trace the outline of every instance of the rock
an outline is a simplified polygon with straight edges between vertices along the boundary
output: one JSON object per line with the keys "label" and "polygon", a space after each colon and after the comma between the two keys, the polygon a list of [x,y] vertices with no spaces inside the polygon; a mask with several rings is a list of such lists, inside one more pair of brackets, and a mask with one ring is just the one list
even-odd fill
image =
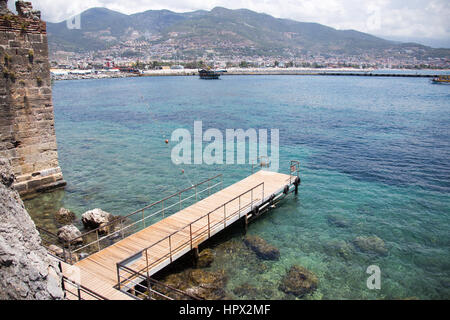
{"label": "rock", "polygon": [[387,255],[388,251],[383,240],[376,236],[368,236],[370,237],[359,236],[353,240],[354,245],[361,251],[368,253],[376,254],[383,255],[381,256]]}
{"label": "rock", "polygon": [[198,269],[193,269],[188,274],[188,278],[193,286],[195,292],[197,297],[208,300],[217,300],[225,298],[226,294],[224,288],[227,282],[227,278],[223,270],[215,272],[211,272]]}
{"label": "rock", "polygon": [[350,222],[346,219],[343,217],[339,215],[329,215],[327,218],[329,224],[342,228],[346,228],[350,226]]}
{"label": "rock", "polygon": [[41,244],[41,238],[23,203],[18,194],[12,187],[11,177],[13,177],[9,161],[0,158],[0,283],[0,300],[17,300],[21,299],[32,300],[63,299],[63,292],[61,288],[61,275],[58,268],[57,262],[48,256],[47,251]]}
{"label": "rock", "polygon": [[335,240],[328,243],[325,247],[325,249],[328,253],[339,256],[345,259],[345,260],[349,260],[354,253],[354,249],[352,245],[343,240]]}
{"label": "rock", "polygon": [[69,224],[73,222],[74,221],[76,217],[74,213],[69,210],[65,208],[61,208],[56,214],[55,212],[55,218],[57,222],[66,225],[64,224]]}
{"label": "rock", "polygon": [[318,284],[318,279],[316,275],[310,271],[305,268],[301,266],[293,265],[284,277],[279,285],[279,289],[284,292],[288,294],[292,294],[298,297],[302,297],[307,294],[314,292],[317,288]]}
{"label": "rock", "polygon": [[198,268],[205,268],[210,266],[214,260],[214,253],[212,249],[205,249],[201,251],[198,258],[197,265]]}
{"label": "rock", "polygon": [[245,237],[244,242],[247,246],[248,247],[256,253],[256,255],[262,259],[269,260],[277,260],[280,258],[280,254],[279,250],[275,247],[269,244],[263,239],[257,236],[249,235]]}
{"label": "rock", "polygon": [[87,253],[83,252],[79,254],[79,259],[81,260],[86,258],[90,255]]}
{"label": "rock", "polygon": [[50,245],[48,248],[49,253],[50,253],[60,258],[69,263],[74,263],[79,261],[79,258],[77,254],[75,253],[70,253],[55,245]]}
{"label": "rock", "polygon": [[64,250],[61,248],[55,245],[51,245],[48,247],[48,251],[52,254],[59,257],[63,257],[64,255]]}
{"label": "rock", "polygon": [[251,298],[255,297],[259,294],[259,290],[255,287],[251,285],[248,283],[244,283],[238,286],[233,289],[233,293],[239,297],[244,297]]}
{"label": "rock", "polygon": [[[227,296],[224,288],[227,282],[227,278],[224,271],[222,270],[216,272],[206,271],[202,269],[188,269],[181,272],[169,275],[161,280],[165,284],[184,291],[189,294],[202,299],[215,300],[223,299]],[[170,295],[170,291],[161,290],[162,293]]]}
{"label": "rock", "polygon": [[98,208],[94,209],[86,212],[82,214],[82,221],[83,225],[87,228],[94,229],[104,225],[112,221],[113,221],[114,217],[113,215]]}
{"label": "rock", "polygon": [[73,225],[66,225],[58,229],[57,234],[59,241],[63,243],[68,245],[69,241],[73,240],[71,243],[71,245],[83,244],[83,240],[81,236],[82,235],[79,229]]}

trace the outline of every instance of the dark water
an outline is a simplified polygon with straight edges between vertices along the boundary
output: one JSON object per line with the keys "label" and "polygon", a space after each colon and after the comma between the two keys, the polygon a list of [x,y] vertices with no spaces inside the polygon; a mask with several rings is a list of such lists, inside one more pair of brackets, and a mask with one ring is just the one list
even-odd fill
{"label": "dark water", "polygon": [[[302,186],[298,198],[292,197],[250,226],[249,233],[258,235],[281,250],[281,259],[275,262],[229,256],[218,245],[216,261],[210,269],[225,268],[230,277],[226,288],[232,297],[234,288],[245,283],[258,288],[253,295],[244,298],[290,299],[277,286],[290,265],[297,264],[306,267],[319,277],[319,288],[307,299],[384,299],[415,297],[422,299],[450,299],[450,243],[449,228],[450,206],[450,86],[430,84],[428,79],[291,76],[225,76],[219,81],[201,81],[194,77],[136,78],[56,82],[53,89],[60,164],[68,185],[65,191],[47,194],[26,203],[37,224],[51,223],[53,212],[63,205],[80,215],[86,210],[98,207],[116,214],[125,214],[217,173],[223,173],[226,186],[252,173],[250,165],[174,165],[170,159],[172,145],[163,143],[177,127],[192,131],[194,120],[203,120],[203,129],[280,129],[280,172],[288,172],[288,161],[295,158],[301,161]],[[356,237],[376,236],[383,240],[387,254],[380,254],[362,250],[353,244]],[[381,290],[368,290],[366,268],[375,264],[381,268]],[[227,241],[241,242],[241,233],[232,231]],[[344,222],[337,225],[332,222],[337,218]]]}

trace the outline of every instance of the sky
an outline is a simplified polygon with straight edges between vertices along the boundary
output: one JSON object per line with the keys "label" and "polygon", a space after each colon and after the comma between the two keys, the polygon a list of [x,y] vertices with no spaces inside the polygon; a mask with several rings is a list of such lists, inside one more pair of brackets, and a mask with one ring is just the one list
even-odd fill
{"label": "sky", "polygon": [[[131,14],[148,10],[166,9],[177,12],[184,12],[202,9],[209,10],[217,6],[233,9],[245,8],[258,12],[266,13],[278,18],[286,18],[304,22],[315,22],[339,29],[352,29],[372,34],[389,40],[412,41],[435,47],[445,47],[450,48],[450,0],[302,0],[31,0],[35,9],[42,11],[43,20],[54,22],[60,22],[85,10],[94,7],[104,7],[127,14]],[[15,1],[9,0],[8,6],[13,9]]]}

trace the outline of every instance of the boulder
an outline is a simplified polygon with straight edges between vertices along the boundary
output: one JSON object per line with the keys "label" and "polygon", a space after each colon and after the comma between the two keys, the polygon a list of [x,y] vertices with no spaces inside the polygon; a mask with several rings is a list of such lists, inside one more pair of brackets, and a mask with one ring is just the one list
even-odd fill
{"label": "boulder", "polygon": [[196,296],[202,299],[209,300],[216,300],[223,299],[227,296],[224,289],[227,282],[227,278],[224,271],[222,270],[215,272],[206,271],[199,269],[195,269],[189,271],[188,276],[189,282],[192,286],[185,291]]}
{"label": "boulder", "polygon": [[328,254],[330,254],[344,258],[346,260],[350,260],[353,254],[354,254],[354,250],[353,246],[349,243],[343,240],[333,240],[325,245],[325,249]]}
{"label": "boulder", "polygon": [[318,279],[316,275],[310,271],[305,268],[301,266],[293,265],[287,273],[283,278],[279,286],[280,290],[288,294],[292,294],[298,297],[302,297],[307,294],[314,292],[317,288],[318,284]]}
{"label": "boulder", "polygon": [[79,259],[77,254],[75,253],[70,254],[68,251],[65,251],[61,248],[55,245],[50,245],[48,248],[49,253],[50,253],[64,260],[64,261],[73,263],[78,262]]}
{"label": "boulder", "polygon": [[69,210],[65,208],[60,208],[60,210],[59,211],[55,213],[55,220],[59,223],[64,224],[62,225],[70,224],[74,221],[76,217],[74,213]]}
{"label": "boulder", "polygon": [[109,213],[98,208],[92,210],[90,210],[82,214],[82,222],[85,227],[90,229],[94,229],[104,225],[112,221],[113,221],[114,217],[113,215]]}
{"label": "boulder", "polygon": [[72,239],[71,245],[75,245],[83,243],[83,238],[82,240],[81,235],[82,235],[79,229],[73,225],[66,225],[58,229],[57,234],[59,241],[65,244],[68,244]]}
{"label": "boulder", "polygon": [[359,236],[353,240],[354,245],[361,251],[367,253],[374,254],[378,254],[383,256],[387,255],[388,251],[383,240],[376,236]]}
{"label": "boulder", "polygon": [[327,218],[329,224],[341,228],[346,228],[350,226],[350,222],[346,219],[343,217],[339,215],[329,215]]}
{"label": "boulder", "polygon": [[259,293],[260,294],[259,290],[254,286],[248,283],[242,283],[233,289],[233,293],[237,296],[242,298],[243,297],[247,297],[247,299],[256,297]]}
{"label": "boulder", "polygon": [[198,268],[205,268],[210,266],[214,260],[214,253],[212,249],[205,249],[201,251],[198,258],[197,265]]}
{"label": "boulder", "polygon": [[249,235],[244,238],[244,242],[247,246],[248,247],[256,253],[256,255],[262,259],[267,260],[277,260],[280,258],[280,254],[279,250],[275,247],[269,244],[263,239],[257,236]]}

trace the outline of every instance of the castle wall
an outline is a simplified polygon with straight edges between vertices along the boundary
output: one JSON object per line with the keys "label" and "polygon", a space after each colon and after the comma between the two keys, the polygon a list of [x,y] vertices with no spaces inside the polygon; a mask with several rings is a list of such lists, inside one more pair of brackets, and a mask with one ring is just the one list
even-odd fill
{"label": "castle wall", "polygon": [[57,146],[55,133],[51,83],[46,28],[45,22],[41,21],[39,12],[32,11],[31,3],[19,1],[15,4],[20,14],[16,15],[9,13],[0,15],[0,64],[1,68],[0,79],[0,157],[6,157],[11,163],[16,178],[15,189],[22,195],[27,195],[46,190],[62,187],[66,184],[63,178],[58,162]]}

